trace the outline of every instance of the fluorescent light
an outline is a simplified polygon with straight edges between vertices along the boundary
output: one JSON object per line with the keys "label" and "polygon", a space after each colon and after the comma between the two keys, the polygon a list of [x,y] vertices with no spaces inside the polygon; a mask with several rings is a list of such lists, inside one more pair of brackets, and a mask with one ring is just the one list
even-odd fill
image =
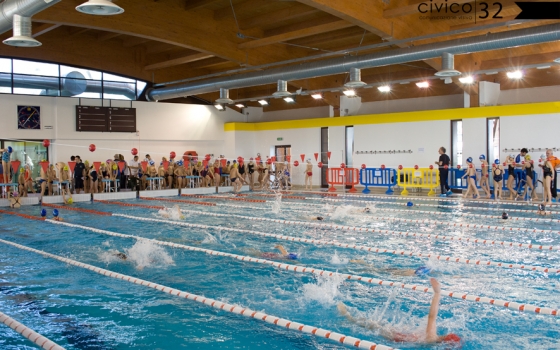
{"label": "fluorescent light", "polygon": [[538,66],[535,68],[540,69],[546,69],[551,68],[551,65],[544,65],[542,66]]}
{"label": "fluorescent light", "polygon": [[262,100],[258,100],[258,102],[261,106],[265,106],[269,104],[267,100],[261,99]]}
{"label": "fluorescent light", "polygon": [[386,85],[384,86],[379,86],[378,89],[380,92],[390,92],[391,90],[390,86]]}
{"label": "fluorescent light", "polygon": [[294,98],[290,97],[285,97],[284,100],[285,102],[290,103],[291,103],[295,102]]}
{"label": "fluorescent light", "polygon": [[225,107],[221,104],[215,104],[214,107],[219,111],[224,111],[225,109]]}
{"label": "fluorescent light", "polygon": [[467,77],[463,77],[459,78],[459,81],[464,84],[472,84],[474,82],[474,78],[471,76],[465,76]]}
{"label": "fluorescent light", "polygon": [[347,97],[351,97],[356,96],[356,92],[353,90],[344,90],[343,92]]}
{"label": "fluorescent light", "polygon": [[490,71],[485,73],[487,75],[493,75],[498,74],[498,71]]}
{"label": "fluorescent light", "polygon": [[515,70],[517,71],[511,71],[506,73],[508,78],[513,79],[521,79],[523,77],[523,73],[519,70]]}
{"label": "fluorescent light", "polygon": [[241,108],[245,108],[245,105],[241,103],[239,103],[235,105],[236,107]]}
{"label": "fluorescent light", "polygon": [[418,82],[416,83],[417,87],[422,88],[428,88],[429,86],[429,85],[428,81],[424,81],[422,82]]}
{"label": "fluorescent light", "polygon": [[322,95],[319,93],[314,93],[316,94],[312,94],[311,97],[314,99],[322,99]]}

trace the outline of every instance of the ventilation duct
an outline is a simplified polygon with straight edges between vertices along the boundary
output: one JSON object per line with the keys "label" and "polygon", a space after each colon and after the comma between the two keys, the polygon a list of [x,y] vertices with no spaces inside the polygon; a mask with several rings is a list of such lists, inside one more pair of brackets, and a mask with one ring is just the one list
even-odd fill
{"label": "ventilation duct", "polygon": [[281,98],[282,97],[290,96],[292,95],[287,89],[287,81],[283,80],[278,80],[277,85],[277,91],[272,94],[275,97]]}
{"label": "ventilation duct", "polygon": [[349,88],[358,88],[368,84],[364,83],[366,82],[361,81],[361,70],[357,68],[351,68],[350,71],[349,81],[343,85],[346,87]]}
{"label": "ventilation duct", "polygon": [[[442,69],[434,74],[437,76],[442,77],[451,77],[461,75],[461,72],[458,71],[454,69],[454,55],[450,53],[446,52],[445,51],[442,55]],[[447,78],[446,80],[446,85],[447,83]]]}
{"label": "ventilation duct", "polygon": [[229,98],[229,91],[228,89],[220,88],[220,98],[216,99],[216,101],[215,102],[219,104],[230,104],[234,101]]}
{"label": "ventilation duct", "polygon": [[[88,80],[79,72],[73,71],[60,80],[60,87],[62,96],[75,96],[86,92],[104,94],[122,95],[132,100],[136,99],[136,87],[135,83],[112,82],[104,81]],[[13,88],[38,89],[43,90],[43,95],[51,95],[58,96],[59,84],[59,77],[35,76],[13,74]],[[0,73],[0,87],[12,88],[12,73]]]}
{"label": "ventilation duct", "polygon": [[31,37],[32,33],[31,28],[32,28],[31,21],[31,17],[24,17],[17,14],[13,16],[13,36],[3,41],[4,44],[12,46],[21,47],[35,47],[43,45],[38,41]]}
{"label": "ventilation duct", "polygon": [[163,100],[217,91],[221,88],[239,88],[269,84],[273,83],[279,80],[289,81],[346,73],[352,68],[362,69],[417,61],[435,58],[443,55],[443,53],[462,54],[556,41],[560,40],[560,23],[548,25],[464,38],[418,46],[368,54],[360,56],[347,56],[283,67],[275,68],[269,70],[252,72],[228,77],[223,77],[149,90],[146,94],[148,101]]}
{"label": "ventilation duct", "polygon": [[6,0],[0,4],[0,34],[4,33],[12,28],[13,20],[13,16],[17,14],[24,17],[31,17],[37,13],[59,2],[61,0]]}

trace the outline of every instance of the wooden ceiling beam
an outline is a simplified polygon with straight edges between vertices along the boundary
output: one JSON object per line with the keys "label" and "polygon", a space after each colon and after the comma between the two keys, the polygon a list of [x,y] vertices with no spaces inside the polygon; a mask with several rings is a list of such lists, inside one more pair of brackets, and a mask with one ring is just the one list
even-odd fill
{"label": "wooden ceiling beam", "polygon": [[219,2],[221,0],[186,0],[184,8],[188,11],[197,9],[211,4]]}
{"label": "wooden ceiling beam", "polygon": [[33,26],[32,29],[32,37],[35,38],[46,33],[51,31],[61,26],[60,24],[56,24],[42,23],[43,24]]}
{"label": "wooden ceiling beam", "polygon": [[276,43],[282,42],[327,32],[346,28],[354,26],[354,24],[347,22],[343,20],[340,20],[335,22],[319,25],[291,32],[289,32],[247,42],[238,45],[239,48],[242,49],[254,48],[269,45]]}
{"label": "wooden ceiling beam", "polygon": [[173,59],[152,64],[145,66],[143,70],[156,70],[170,67],[184,64],[197,61],[202,60],[213,57],[214,56],[204,53],[197,53]]}
{"label": "wooden ceiling beam", "polygon": [[[246,0],[246,1],[239,3],[233,5],[237,18],[241,18],[244,13],[255,9],[256,8],[262,8],[270,4],[268,0]],[[214,19],[219,21],[231,17],[233,20],[233,14],[232,7],[227,0],[227,6],[221,9],[214,12]]]}
{"label": "wooden ceiling beam", "polygon": [[110,32],[104,32],[106,33],[102,33],[97,36],[97,40],[102,42],[105,41],[110,40],[117,37],[121,35],[120,33]]}
{"label": "wooden ceiling beam", "polygon": [[258,27],[265,25],[269,25],[273,23],[283,22],[296,19],[315,14],[321,12],[314,8],[297,3],[284,9],[270,13],[267,13],[240,21],[240,29],[248,29]]}
{"label": "wooden ceiling beam", "polygon": [[80,35],[90,30],[89,28],[71,27],[69,27],[68,30],[69,36],[72,37]]}

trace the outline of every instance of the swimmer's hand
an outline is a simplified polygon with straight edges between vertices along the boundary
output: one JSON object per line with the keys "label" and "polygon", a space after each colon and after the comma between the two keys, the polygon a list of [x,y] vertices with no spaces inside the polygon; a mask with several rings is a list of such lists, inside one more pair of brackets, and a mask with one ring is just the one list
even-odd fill
{"label": "swimmer's hand", "polygon": [[337,306],[337,308],[340,314],[345,316],[345,315],[349,314],[348,313],[347,309],[344,303],[340,302],[339,302]]}

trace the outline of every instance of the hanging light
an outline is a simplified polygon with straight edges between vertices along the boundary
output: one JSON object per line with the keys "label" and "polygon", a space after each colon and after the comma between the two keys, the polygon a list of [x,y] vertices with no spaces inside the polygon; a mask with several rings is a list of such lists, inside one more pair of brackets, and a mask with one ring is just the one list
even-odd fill
{"label": "hanging light", "polygon": [[322,99],[322,95],[319,93],[314,93],[316,94],[312,94],[311,97],[314,99],[319,100],[317,99]]}
{"label": "hanging light", "polygon": [[213,105],[215,106],[214,107],[219,111],[225,111],[225,109],[224,105],[220,104],[221,103],[217,103]]}
{"label": "hanging light", "polygon": [[351,90],[352,89],[348,90],[344,90],[343,93],[343,94],[348,97],[352,97],[356,96],[356,94],[355,90]]}
{"label": "hanging light", "polygon": [[285,97],[284,100],[285,102],[290,103],[294,103],[295,101],[296,100],[292,97],[288,96],[289,97]]}
{"label": "hanging light", "polygon": [[31,37],[32,33],[32,27],[31,18],[22,16],[15,14],[13,17],[13,36],[3,41],[4,44],[12,46],[21,47],[35,47],[43,45],[38,41]]}
{"label": "hanging light", "polygon": [[110,0],[88,0],[88,1],[76,7],[77,11],[85,14],[96,15],[115,15],[123,13],[124,9],[115,4]]}
{"label": "hanging light", "polygon": [[474,82],[474,78],[471,76],[466,76],[464,77],[460,77],[459,80],[461,83],[466,84],[472,84]]}
{"label": "hanging light", "polygon": [[384,85],[386,86],[379,86],[378,89],[380,92],[390,92],[391,90],[390,86],[388,85]]}
{"label": "hanging light", "polygon": [[245,104],[241,103],[239,103],[235,105],[236,107],[241,108],[245,108],[246,107]]}
{"label": "hanging light", "polygon": [[511,71],[506,73],[507,77],[511,79],[520,79],[524,76],[523,75],[522,71],[518,70],[514,71]]}
{"label": "hanging light", "polygon": [[262,106],[267,106],[269,104],[267,100],[263,99],[259,100],[258,99],[258,103]]}
{"label": "hanging light", "polygon": [[416,83],[417,87],[422,88],[427,88],[429,87],[429,83],[428,81],[424,81],[422,82],[418,82]]}

